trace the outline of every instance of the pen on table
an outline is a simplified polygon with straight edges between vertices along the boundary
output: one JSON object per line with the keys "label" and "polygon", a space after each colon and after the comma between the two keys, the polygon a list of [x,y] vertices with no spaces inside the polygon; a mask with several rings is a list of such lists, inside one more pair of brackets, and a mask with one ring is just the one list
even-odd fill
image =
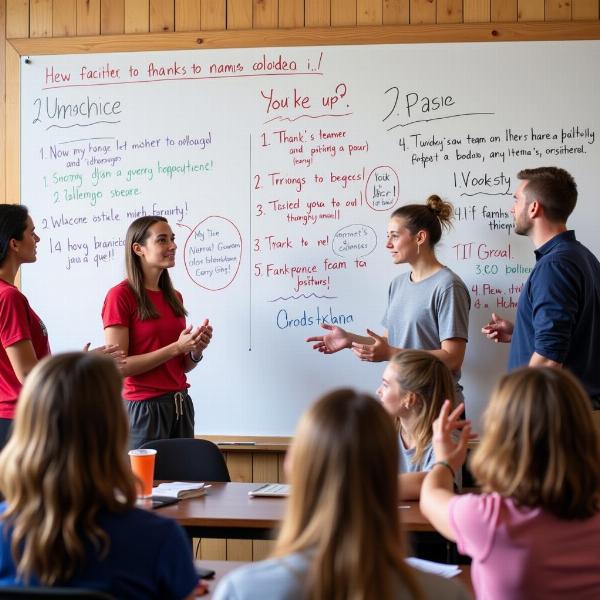
{"label": "pen on table", "polygon": [[399,505],[398,508],[403,509],[409,509],[412,507],[409,505]]}
{"label": "pen on table", "polygon": [[220,441],[216,443],[218,444],[216,445],[248,445],[253,446],[257,444],[254,442],[244,442],[224,441]]}

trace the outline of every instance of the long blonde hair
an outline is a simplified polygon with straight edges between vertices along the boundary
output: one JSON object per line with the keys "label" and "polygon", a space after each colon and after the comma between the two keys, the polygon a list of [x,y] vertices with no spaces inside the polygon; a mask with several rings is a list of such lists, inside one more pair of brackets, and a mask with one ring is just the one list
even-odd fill
{"label": "long blonde hair", "polygon": [[302,417],[291,448],[291,493],[283,525],[275,549],[275,557],[298,552],[308,552],[311,562],[306,582],[306,598],[312,600],[363,600],[367,598],[386,600],[396,597],[398,579],[404,582],[414,599],[421,597],[416,581],[403,560],[403,544],[398,513],[398,495],[397,484],[398,452],[396,434],[389,416],[375,399],[348,389],[340,389],[323,396]]}
{"label": "long blonde hair", "polygon": [[542,508],[562,519],[583,519],[598,513],[600,498],[600,438],[594,425],[589,398],[577,380],[565,370],[545,367],[519,369],[502,377],[492,393],[490,402],[485,412],[482,439],[471,460],[471,470],[486,492],[496,492],[524,506]]}
{"label": "long blonde hair", "polygon": [[121,398],[121,377],[113,361],[95,353],[69,353],[45,358],[28,375],[19,398],[12,435],[0,457],[0,489],[8,505],[2,517],[4,528],[12,528],[11,549],[19,576],[26,581],[35,575],[43,585],[53,585],[70,579],[84,559],[86,542],[92,544],[102,557],[108,550],[110,539],[97,522],[98,513],[104,509],[117,512],[134,507],[136,496],[135,481],[126,459],[128,424]]}
{"label": "long blonde hair", "polygon": [[[415,464],[419,464],[423,460],[425,452],[431,443],[433,422],[439,414],[441,407],[446,399],[450,400],[453,407],[456,403],[456,389],[454,380],[448,367],[439,359],[430,353],[420,350],[405,350],[394,355],[390,361],[397,383],[402,391],[414,393],[417,397],[418,412],[415,429],[410,432],[415,441],[415,451],[411,461]],[[397,428],[401,427],[398,419]]]}

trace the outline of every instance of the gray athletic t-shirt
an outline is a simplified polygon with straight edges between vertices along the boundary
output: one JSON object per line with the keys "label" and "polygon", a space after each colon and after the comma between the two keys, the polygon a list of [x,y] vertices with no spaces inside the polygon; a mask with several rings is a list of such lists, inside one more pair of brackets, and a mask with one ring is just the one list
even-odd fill
{"label": "gray athletic t-shirt", "polygon": [[[440,348],[442,341],[452,338],[468,339],[468,318],[471,302],[469,292],[460,277],[445,266],[424,280],[417,282],[412,281],[409,273],[403,273],[390,283],[388,305],[381,324],[387,329],[389,342],[392,346],[405,349],[435,350]],[[454,373],[458,393],[463,389],[458,384],[461,373]]]}
{"label": "gray athletic t-shirt", "polygon": [[[398,435],[399,447],[399,473],[427,472],[431,470],[436,461],[432,443],[428,445],[420,462],[414,464],[413,459],[415,452],[415,448],[407,449],[403,441],[401,435]],[[455,482],[457,489],[461,490],[462,484],[462,471],[459,469],[455,475]],[[456,441],[458,441],[458,436],[454,435]]]}
{"label": "gray athletic t-shirt", "polygon": [[[308,562],[303,554],[294,554],[280,559],[270,559],[249,564],[233,571],[222,579],[214,593],[214,600],[303,600],[305,596],[303,582],[305,581]],[[426,600],[467,600],[471,597],[460,583],[414,569],[414,573]],[[411,598],[406,587],[399,581],[396,597],[398,600]]]}
{"label": "gray athletic t-shirt", "polygon": [[415,452],[414,448],[410,449],[406,448],[401,436],[398,436],[399,444],[399,473],[408,473],[426,471],[431,470],[432,466],[435,462],[435,457],[431,443],[426,449],[422,459],[419,463],[414,463],[413,459]]}

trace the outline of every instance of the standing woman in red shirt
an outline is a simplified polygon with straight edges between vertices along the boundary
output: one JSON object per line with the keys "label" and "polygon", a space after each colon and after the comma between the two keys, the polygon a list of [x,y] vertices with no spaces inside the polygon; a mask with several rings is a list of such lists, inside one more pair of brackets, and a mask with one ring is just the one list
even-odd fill
{"label": "standing woman in red shirt", "polygon": [[47,331],[42,321],[32,309],[26,298],[14,284],[17,273],[22,264],[36,262],[36,247],[40,239],[35,232],[35,227],[26,207],[21,205],[5,204],[0,206],[0,450],[6,443],[14,415],[17,398],[25,378],[41,358],[50,353]]}
{"label": "standing woman in red shirt", "polygon": [[117,344],[126,355],[125,364],[120,368],[125,377],[123,393],[130,424],[130,448],[137,448],[146,442],[158,439],[194,437],[194,407],[187,390],[186,373],[196,367],[212,337],[212,329],[207,319],[198,327],[186,326],[186,312],[181,294],[173,288],[168,271],[175,263],[175,237],[166,219],[159,216],[144,216],[133,221],[127,231],[125,246],[127,279],[109,290],[102,311],[106,344]]}

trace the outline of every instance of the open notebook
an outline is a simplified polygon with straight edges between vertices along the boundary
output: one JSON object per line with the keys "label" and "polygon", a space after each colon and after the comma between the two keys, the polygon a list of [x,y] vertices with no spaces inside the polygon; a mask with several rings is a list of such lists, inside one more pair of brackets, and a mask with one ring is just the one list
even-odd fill
{"label": "open notebook", "polygon": [[162,483],[155,487],[153,487],[152,494],[154,496],[166,497],[178,499],[183,499],[196,497],[204,495],[209,487],[211,486],[204,483],[184,482],[172,482],[168,483]]}
{"label": "open notebook", "polygon": [[279,497],[285,497],[289,495],[290,488],[289,484],[272,483],[268,483],[248,492],[248,495],[252,497],[254,496]]}

